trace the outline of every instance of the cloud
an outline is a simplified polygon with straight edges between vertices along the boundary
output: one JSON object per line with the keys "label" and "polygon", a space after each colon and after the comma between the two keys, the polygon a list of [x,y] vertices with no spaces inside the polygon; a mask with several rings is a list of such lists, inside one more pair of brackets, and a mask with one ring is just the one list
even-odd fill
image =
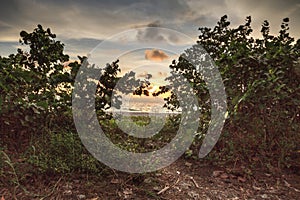
{"label": "cloud", "polygon": [[17,51],[17,49],[19,46],[18,47],[19,43],[17,42],[1,42],[0,40],[0,56],[7,56],[11,54],[15,54]]}
{"label": "cloud", "polygon": [[166,73],[168,72],[158,72],[157,74],[159,78],[166,78],[168,74]]}
{"label": "cloud", "polygon": [[148,60],[156,61],[160,61],[160,62],[169,58],[169,56],[164,52],[160,50],[156,49],[151,49],[153,50],[146,50],[145,53],[145,58]]}
{"label": "cloud", "polygon": [[137,26],[137,28],[144,27],[148,27],[145,29],[143,29],[144,31],[139,30],[137,34],[137,38],[139,41],[154,42],[152,41],[158,42],[162,42],[160,41],[166,40],[164,36],[159,33],[159,29],[155,28],[158,27],[160,27],[160,23],[159,21],[155,21],[145,25],[141,25]]}
{"label": "cloud", "polygon": [[26,1],[18,0],[12,0],[1,4],[3,5],[0,8],[0,20],[11,28],[5,31],[1,28],[0,33],[0,37],[9,34],[14,34],[17,41],[19,31],[24,30],[30,31],[38,24],[55,29],[55,33],[71,38],[75,38],[90,37],[103,39],[119,32],[124,31],[135,25],[142,24],[148,24],[157,21],[165,21],[167,25],[170,20],[174,21],[179,14],[188,12],[188,9],[184,1],[178,0],[167,0],[163,1],[157,0],[114,0],[110,1],[98,0],[78,1],[80,0],[59,0],[49,1],[43,0],[39,1],[31,0]]}
{"label": "cloud", "polygon": [[161,27],[161,22],[158,20],[145,24],[134,25],[133,28],[137,28],[150,27]]}
{"label": "cloud", "polygon": [[81,56],[85,56],[99,44],[103,41],[101,40],[90,38],[72,38],[70,39],[62,39],[62,41],[65,45],[65,52],[71,56],[71,58],[76,59],[78,55]]}
{"label": "cloud", "polygon": [[290,17],[290,31],[293,37],[300,38],[300,9],[299,0],[291,0],[287,2],[280,0],[267,0],[263,1],[259,0],[247,1],[219,0],[203,0],[199,1],[193,0],[116,0],[109,1],[99,0],[90,0],[86,1],[74,0],[55,0],[51,1],[43,0],[38,1],[34,0],[10,0],[12,1],[2,2],[0,9],[0,41],[5,42],[17,42],[19,38],[19,31],[24,30],[31,32],[35,28],[37,24],[42,24],[44,28],[50,27],[59,38],[93,38],[102,40],[133,27],[146,27],[145,31],[138,33],[136,37],[141,41],[155,41],[159,42],[166,41],[178,44],[176,35],[168,35],[158,30],[157,27],[168,28],[179,31],[188,35],[196,40],[199,33],[197,30],[200,27],[214,27],[222,15],[227,14],[233,27],[243,23],[246,16],[251,15],[253,19],[253,27],[254,31],[258,30],[258,36],[261,25],[265,19],[269,20],[271,25],[271,32],[278,34],[282,18]]}
{"label": "cloud", "polygon": [[145,27],[147,28],[140,30],[138,30],[137,36],[136,36],[139,41],[144,42],[148,42],[155,43],[155,42],[159,43],[163,42],[172,43],[179,43],[184,41],[180,41],[176,32],[170,31],[166,31],[163,29],[161,28],[166,28],[166,26],[162,26],[160,21],[158,20],[157,20],[147,24],[134,26],[134,28],[138,28]]}
{"label": "cloud", "polygon": [[[264,20],[268,20],[270,24],[271,34],[279,35],[278,34],[283,18],[288,17],[290,18],[290,32],[293,37],[300,38],[300,21],[298,20],[300,17],[300,4],[299,0],[290,0],[288,3],[284,1],[276,0],[267,0],[263,1],[259,0],[247,1],[241,1],[227,0],[228,7],[238,7],[240,12],[236,12],[235,20],[231,20],[237,22],[231,24],[235,25],[238,23],[243,23],[243,19],[248,15],[252,16],[252,26],[254,30],[254,35],[260,37],[261,35],[260,30],[262,24]],[[229,14],[229,20],[231,18]]]}
{"label": "cloud", "polygon": [[138,73],[137,76],[139,78],[149,79],[152,78],[152,74],[148,73],[150,72],[145,71],[141,73]]}

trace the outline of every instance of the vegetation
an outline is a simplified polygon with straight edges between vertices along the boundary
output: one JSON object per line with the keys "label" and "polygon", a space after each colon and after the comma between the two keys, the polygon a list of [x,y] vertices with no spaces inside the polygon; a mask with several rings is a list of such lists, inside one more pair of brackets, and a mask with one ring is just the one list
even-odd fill
{"label": "vegetation", "polygon": [[[229,28],[230,23],[225,14],[213,29],[207,28],[199,28],[200,32],[199,40],[195,46],[200,45],[207,51],[214,60],[222,76],[227,95],[229,117],[226,122],[221,139],[218,143],[218,147],[212,156],[222,157],[228,160],[238,160],[250,162],[258,161],[265,166],[271,162],[277,166],[289,165],[290,157],[299,148],[300,112],[300,66],[299,61],[300,51],[300,40],[295,41],[289,34],[288,18],[283,19],[280,32],[277,36],[270,35],[269,23],[265,21],[261,28],[262,38],[258,39],[251,37],[251,17],[246,17],[246,23],[236,28]],[[203,126],[200,132],[205,133],[210,119],[210,108],[209,93],[202,75],[198,73],[193,65],[183,57],[170,66],[173,70],[187,78],[192,84],[199,98],[199,103],[202,110],[202,118]],[[178,103],[174,95],[169,98],[166,106],[178,107]],[[194,52],[198,49],[194,47],[184,52],[187,58],[201,52]],[[163,93],[165,87],[161,87]]]}
{"label": "vegetation", "polygon": [[[300,40],[295,41],[289,34],[288,18],[283,19],[279,35],[271,35],[269,24],[266,20],[261,28],[262,38],[258,39],[251,37],[251,17],[247,17],[245,23],[236,28],[231,28],[227,16],[223,16],[214,28],[199,28],[200,36],[194,47],[201,45],[210,55],[218,66],[226,89],[228,105],[228,116],[220,139],[213,151],[207,159],[216,162],[239,163],[251,163],[252,167],[259,165],[271,169],[275,167],[283,169],[297,165],[299,157],[300,131],[300,65],[299,61],[300,49]],[[71,108],[71,97],[73,84],[81,63],[85,61],[85,57],[78,57],[78,61],[73,62],[69,60],[69,56],[64,54],[64,44],[55,40],[56,36],[49,28],[45,30],[42,26],[38,25],[31,34],[23,30],[20,34],[20,44],[29,47],[29,51],[18,49],[17,53],[6,57],[0,57],[0,134],[1,138],[0,155],[0,177],[6,176],[4,168],[13,173],[13,184],[20,185],[18,171],[13,163],[14,157],[24,159],[25,163],[35,167],[41,172],[62,173],[80,172],[85,173],[102,173],[105,167],[91,156],[81,143],[73,123]],[[100,122],[113,142],[125,149],[137,152],[144,152],[162,147],[173,138],[181,116],[170,117],[161,132],[149,141],[126,136],[118,128],[115,121],[103,111],[111,106],[111,98],[112,92],[119,79],[120,70],[117,60],[103,70],[96,90],[96,108]],[[210,109],[209,93],[206,84],[201,75],[196,70],[184,57],[180,57],[178,61],[173,61],[170,68],[187,78],[197,95],[202,114],[198,137],[191,148],[186,154],[187,157],[195,157],[210,122]],[[134,74],[126,74],[133,82],[127,85],[135,88],[134,95],[150,95],[146,88],[150,84],[149,80],[136,80]],[[166,100],[166,107],[173,109],[179,106],[175,93]],[[133,121],[138,125],[143,126],[149,123],[149,117],[134,117]],[[162,86],[160,91],[155,96],[167,91],[167,86]],[[186,56],[192,53],[189,49],[185,52]],[[6,152],[15,152],[10,155]]]}

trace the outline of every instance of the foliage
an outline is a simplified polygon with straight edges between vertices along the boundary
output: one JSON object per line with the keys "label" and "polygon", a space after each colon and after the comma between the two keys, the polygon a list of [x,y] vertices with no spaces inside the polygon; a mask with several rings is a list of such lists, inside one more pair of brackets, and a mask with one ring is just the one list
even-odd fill
{"label": "foliage", "polygon": [[[229,28],[230,23],[225,14],[213,29],[209,28],[199,28],[200,32],[199,40],[195,46],[200,45],[207,51],[214,60],[218,67],[223,79],[227,95],[229,118],[226,123],[223,138],[219,143],[219,147],[226,147],[227,151],[224,154],[233,154],[241,159],[251,160],[258,157],[276,159],[279,165],[288,159],[288,155],[292,152],[299,141],[299,130],[300,91],[299,58],[300,40],[296,41],[289,35],[288,18],[283,19],[280,32],[277,36],[270,35],[270,27],[268,22],[264,21],[261,31],[262,35],[262,39],[254,39],[251,35],[252,30],[251,25],[251,17],[246,17],[246,23],[236,28]],[[209,124],[209,120],[210,112],[208,91],[202,78],[201,74],[195,73],[195,68],[185,59],[181,56],[178,61],[174,61],[170,68],[181,74],[191,82],[196,94],[199,98],[199,104],[202,109],[204,118],[201,119],[204,124]],[[167,100],[169,105],[177,106],[174,96]],[[185,54],[202,54],[188,49]],[[207,127],[202,127],[203,134]]]}
{"label": "foliage", "polygon": [[146,89],[150,84],[149,80],[146,79],[142,80],[136,78],[135,73],[131,71],[125,74],[122,79],[118,76],[121,70],[118,64],[119,60],[117,60],[108,65],[107,63],[106,68],[100,71],[99,79],[96,90],[96,94],[95,105],[99,120],[107,118],[111,118],[111,113],[105,112],[112,107],[112,103],[116,108],[116,109],[120,109],[122,102],[122,97],[129,94],[140,95],[149,95],[147,89]]}
{"label": "foliage", "polygon": [[[43,169],[64,172],[79,169],[93,170],[92,168],[96,169],[98,165],[88,154],[83,148],[77,135],[73,135],[76,131],[73,123],[71,105],[72,91],[76,76],[82,63],[86,62],[87,58],[78,56],[78,61],[71,62],[68,55],[64,54],[64,44],[55,40],[56,36],[49,28],[45,30],[40,24],[30,33],[21,30],[20,37],[21,35],[20,43],[29,48],[18,49],[16,54],[12,54],[8,57],[0,57],[0,123],[1,145],[8,145],[8,148],[16,150],[24,151],[23,146],[27,147],[29,143],[33,143],[33,148],[31,152],[35,152],[30,161]],[[96,108],[98,116],[102,120],[110,116],[110,114],[104,111],[111,107],[111,98],[113,90],[120,79],[118,76],[120,72],[118,60],[110,64],[106,64],[106,67],[96,72],[100,76],[97,82],[96,99]],[[121,92],[128,94],[134,91],[136,95],[141,95],[146,93],[145,87],[149,86],[149,81],[136,79],[135,73],[131,72],[125,75],[125,84],[122,84]]]}
{"label": "foliage", "polygon": [[[20,185],[18,176],[14,164],[11,159],[5,152],[4,150],[0,150],[1,163],[2,161],[3,163],[4,164],[0,163],[1,165],[0,164],[1,169],[0,170],[4,169],[4,165],[6,164],[9,169],[5,169],[5,172],[0,171],[0,176],[2,176],[2,172],[4,177],[4,175],[5,173],[13,175],[12,176],[11,181],[11,182],[16,185]],[[11,173],[7,173],[8,170]]]}
{"label": "foliage", "polygon": [[[275,159],[280,167],[281,163],[288,164],[288,160],[299,142],[300,118],[299,114],[300,106],[300,69],[299,58],[300,40],[296,41],[289,34],[288,17],[283,20],[279,34],[275,36],[271,35],[269,23],[265,21],[261,28],[262,38],[258,39],[252,38],[251,17],[247,17],[245,23],[236,28],[231,28],[227,16],[223,16],[214,28],[200,28],[200,34],[199,39],[193,48],[186,50],[185,55],[201,54],[192,50],[199,45],[203,46],[216,63],[223,79],[227,95],[229,116],[226,122],[222,136],[213,155],[219,158],[223,157],[251,161],[258,160],[263,163],[271,158]],[[64,44],[55,40],[56,36],[49,28],[45,30],[42,26],[38,25],[31,34],[22,30],[20,42],[23,46],[27,46],[29,51],[18,49],[16,54],[5,57],[0,57],[0,125],[1,145],[14,141],[16,150],[31,139],[30,162],[44,171],[69,172],[75,170],[93,172],[99,172],[103,167],[89,155],[82,145],[73,124],[71,105],[71,95],[75,79],[82,63],[86,62],[86,57],[78,57],[78,61],[71,62],[68,55],[64,54]],[[125,94],[149,95],[147,88],[150,84],[150,75],[144,80],[136,79],[133,72],[126,74],[124,79],[119,79],[120,68],[117,60],[99,71],[99,80],[97,80],[96,101],[96,108],[99,119],[113,141],[121,147],[133,151],[146,152],[145,146],[151,150],[161,147],[173,137],[170,133],[175,132],[181,118],[177,116],[169,118],[163,130],[156,136],[147,141],[122,135],[121,131],[117,129],[115,122],[110,120],[105,111],[111,107],[112,95],[117,83],[122,82],[118,92]],[[210,122],[210,101],[209,92],[202,75],[182,56],[178,61],[173,61],[170,67],[173,71],[183,76],[191,83],[201,108],[201,125],[199,129],[199,139],[203,138]],[[173,110],[179,107],[179,103],[175,94],[171,93],[170,97],[166,98],[166,107]],[[150,119],[137,118],[133,119],[139,125],[148,124]],[[160,86],[161,91],[153,95],[158,95],[169,90],[167,86]],[[115,104],[120,106],[121,96],[117,96]],[[167,78],[171,83],[174,76]],[[191,157],[191,150],[186,154]]]}
{"label": "foliage", "polygon": [[30,48],[29,52],[18,49],[17,54],[11,55],[7,58],[0,58],[1,94],[1,110],[0,123],[5,125],[3,132],[11,132],[10,134],[22,131],[25,128],[35,132],[41,131],[50,125],[51,121],[57,116],[59,112],[65,111],[66,106],[70,105],[70,77],[68,72],[64,68],[64,63],[70,58],[63,53],[63,44],[55,39],[56,35],[51,33],[50,29],[44,30],[40,24],[33,32],[29,33],[23,30],[20,34],[21,38],[19,42],[23,45],[28,45]]}
{"label": "foliage", "polygon": [[[123,119],[117,123],[114,118],[110,119],[103,120],[100,122],[106,136],[116,145],[120,148],[128,151],[141,153],[161,149],[167,144],[175,137],[179,127],[179,122],[180,116],[171,116],[164,118],[159,118],[159,120],[165,120],[165,123],[162,129],[157,133],[151,137],[147,138],[140,138],[129,135],[127,132],[122,131],[120,127],[125,127],[129,129],[128,124],[130,122],[134,124],[141,129],[147,125],[148,125],[151,119],[146,116],[123,116]],[[153,121],[151,122],[155,124],[159,122]],[[133,129],[132,127],[129,128]]]}
{"label": "foliage", "polygon": [[91,155],[87,151],[82,144],[80,139],[77,134],[66,132],[60,132],[62,133],[50,134],[48,135],[35,140],[31,147],[30,151],[28,152],[29,156],[28,162],[38,167],[38,169],[44,172],[48,172],[67,173],[74,171],[92,173],[97,173],[101,172],[105,167]]}

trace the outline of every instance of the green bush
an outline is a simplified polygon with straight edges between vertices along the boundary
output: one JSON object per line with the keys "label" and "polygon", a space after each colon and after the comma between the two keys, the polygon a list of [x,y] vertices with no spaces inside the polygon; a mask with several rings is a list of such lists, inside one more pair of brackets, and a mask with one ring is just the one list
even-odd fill
{"label": "green bush", "polygon": [[46,172],[51,172],[66,173],[75,171],[79,172],[96,173],[101,172],[105,167],[100,163],[86,150],[82,144],[80,139],[77,134],[71,133],[51,133],[41,138],[33,143],[31,148],[28,153],[29,157],[28,162],[38,167],[41,171]]}
{"label": "green bush", "polygon": [[[218,158],[225,157],[231,161],[235,159],[247,161],[260,160],[262,164],[267,161],[280,167],[288,165],[289,155],[294,151],[296,146],[300,141],[300,118],[299,114],[300,106],[300,58],[300,40],[295,41],[289,34],[288,18],[283,19],[278,36],[270,35],[270,27],[268,22],[264,21],[261,31],[262,39],[256,39],[251,36],[251,17],[246,17],[246,23],[231,29],[227,16],[223,16],[214,28],[199,28],[200,35],[196,45],[185,52],[187,58],[194,57],[202,52],[197,52],[197,45],[201,45],[210,55],[214,60],[222,77],[227,95],[228,109],[228,118],[225,124],[224,130],[216,149]],[[187,78],[196,92],[202,112],[200,132],[204,135],[210,120],[210,104],[208,90],[202,77],[196,70],[184,57],[180,57],[178,61],[172,61],[171,69]],[[174,105],[174,98],[169,98],[168,103]]]}

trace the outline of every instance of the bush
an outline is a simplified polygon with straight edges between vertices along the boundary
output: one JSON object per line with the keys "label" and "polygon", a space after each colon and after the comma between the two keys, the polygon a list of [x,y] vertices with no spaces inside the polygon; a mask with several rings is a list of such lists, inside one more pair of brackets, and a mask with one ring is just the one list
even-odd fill
{"label": "bush", "polygon": [[[263,165],[267,161],[280,167],[288,165],[289,156],[295,151],[296,146],[300,141],[300,118],[299,114],[300,106],[300,66],[299,62],[300,50],[300,40],[296,41],[289,35],[288,18],[283,19],[279,35],[275,36],[269,34],[270,28],[268,21],[263,22],[261,31],[262,35],[262,39],[254,39],[251,35],[252,30],[251,25],[251,17],[246,17],[246,23],[234,28],[229,27],[230,23],[224,15],[214,28],[199,28],[200,32],[199,40],[195,46],[185,52],[187,58],[194,57],[202,52],[197,52],[197,45],[201,45],[210,55],[214,60],[218,67],[222,77],[227,95],[228,109],[229,116],[225,124],[224,130],[216,149],[218,158],[223,157],[227,158],[231,161],[236,159],[246,161],[260,161]],[[208,100],[208,91],[201,76],[191,64],[184,57],[180,57],[178,61],[174,61],[170,68],[181,74],[189,80],[194,88],[199,99],[199,104],[203,112],[201,122],[207,124],[210,122],[210,103]],[[200,130],[203,136],[206,133],[206,125]],[[174,104],[174,97],[167,100],[169,104]]]}
{"label": "bush", "polygon": [[28,162],[36,166],[43,172],[50,172],[67,173],[75,171],[80,172],[93,173],[97,173],[101,172],[105,167],[97,160],[86,150],[82,144],[80,139],[77,134],[64,132],[65,133],[52,133],[40,138],[40,140],[36,140],[28,153],[29,157]]}

